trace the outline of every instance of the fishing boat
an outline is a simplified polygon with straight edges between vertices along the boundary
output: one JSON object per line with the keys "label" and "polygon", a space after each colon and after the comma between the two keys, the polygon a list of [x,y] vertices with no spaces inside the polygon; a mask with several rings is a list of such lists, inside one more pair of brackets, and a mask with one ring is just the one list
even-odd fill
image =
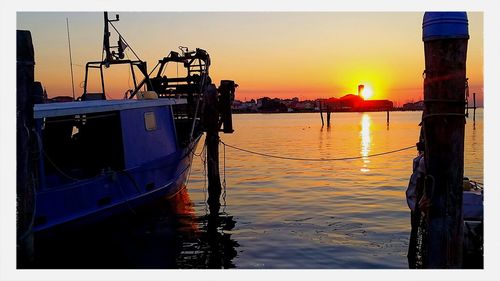
{"label": "fishing boat", "polygon": [[[205,128],[202,112],[204,105],[204,93],[213,85],[209,76],[210,56],[205,50],[197,48],[193,52],[182,46],[180,53],[173,51],[159,61],[153,70],[148,73],[146,61],[125,59],[124,50],[131,48],[113,24],[120,18],[110,19],[105,11],[104,21],[103,60],[86,63],[83,94],[75,100],[66,98],[43,99],[33,107],[36,162],[35,166],[34,215],[32,228],[33,232],[41,232],[61,226],[85,224],[103,219],[147,203],[155,199],[176,194],[185,184],[189,174],[194,152]],[[107,99],[104,70],[116,65],[126,65],[130,70],[134,86],[126,92],[123,99],[117,100]],[[222,80],[217,90],[218,99],[228,105],[225,112],[229,112],[236,85],[230,80]],[[170,65],[184,68],[186,76],[169,78],[164,75],[166,68]],[[223,132],[233,132],[229,121],[230,114],[223,114],[219,123],[224,125]],[[110,27],[120,36],[115,47],[110,44]],[[101,81],[89,81],[96,70]],[[90,85],[98,85],[101,90],[90,92]]]}

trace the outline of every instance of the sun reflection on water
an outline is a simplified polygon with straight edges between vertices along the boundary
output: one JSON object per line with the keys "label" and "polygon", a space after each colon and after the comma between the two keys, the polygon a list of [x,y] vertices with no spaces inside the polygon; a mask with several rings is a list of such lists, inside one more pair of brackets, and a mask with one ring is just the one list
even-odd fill
{"label": "sun reflection on water", "polygon": [[368,113],[363,113],[361,121],[361,129],[360,133],[361,139],[361,151],[360,153],[363,158],[363,167],[359,170],[364,173],[371,171],[370,170],[368,166],[370,162],[368,158],[368,156],[370,151],[371,137],[370,131],[371,119]]}

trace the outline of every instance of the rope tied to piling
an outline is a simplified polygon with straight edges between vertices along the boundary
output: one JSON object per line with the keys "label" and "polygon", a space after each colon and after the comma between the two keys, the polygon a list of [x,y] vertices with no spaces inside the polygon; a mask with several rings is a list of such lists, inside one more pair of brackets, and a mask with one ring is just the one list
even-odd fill
{"label": "rope tied to piling", "polygon": [[225,146],[244,152],[270,158],[274,158],[287,160],[304,161],[347,161],[352,160],[363,159],[371,157],[375,157],[385,155],[391,154],[411,149],[416,147],[415,145],[409,146],[394,150],[383,152],[365,156],[344,157],[340,158],[303,158],[295,157],[281,156],[264,153],[259,152],[246,149],[231,145],[224,142],[221,139],[220,142]]}

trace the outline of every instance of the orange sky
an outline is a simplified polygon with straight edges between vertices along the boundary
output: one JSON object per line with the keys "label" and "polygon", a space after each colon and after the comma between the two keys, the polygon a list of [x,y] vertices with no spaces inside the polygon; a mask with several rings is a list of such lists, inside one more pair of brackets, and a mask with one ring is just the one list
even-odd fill
{"label": "orange sky", "polygon": [[[221,79],[233,79],[240,85],[236,98],[242,100],[265,96],[285,98],[298,97],[304,99],[339,97],[348,93],[356,93],[358,84],[364,84],[372,89],[374,99],[389,99],[401,104],[410,101],[416,101],[422,98],[422,74],[424,67],[423,44],[421,37],[422,12],[185,12],[137,13],[125,12],[120,14],[120,22],[116,23],[117,27],[141,58],[147,61],[150,69],[164,56],[181,45],[192,49],[199,47],[207,50],[212,58],[211,77],[218,84]],[[31,30],[35,47],[36,67],[36,79],[42,82],[50,96],[71,95],[71,84],[66,24],[67,17],[70,25],[76,96],[80,96],[83,90],[80,86],[84,78],[84,66],[87,61],[100,60],[103,31],[103,13],[87,12],[68,13],[18,12],[17,17],[17,28]],[[471,87],[470,92],[477,92],[478,103],[482,105],[483,87],[483,16],[481,12],[468,13],[470,38],[468,49],[467,73]],[[108,76],[108,96],[119,99],[131,84],[127,71],[121,71]]]}

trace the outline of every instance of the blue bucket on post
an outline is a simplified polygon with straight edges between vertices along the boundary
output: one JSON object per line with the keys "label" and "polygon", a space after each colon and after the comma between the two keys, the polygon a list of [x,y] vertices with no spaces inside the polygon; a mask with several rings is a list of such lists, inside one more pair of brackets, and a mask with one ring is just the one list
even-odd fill
{"label": "blue bucket on post", "polygon": [[422,27],[423,29],[423,41],[428,41],[442,39],[469,39],[468,24],[467,12],[426,12],[424,15]]}

